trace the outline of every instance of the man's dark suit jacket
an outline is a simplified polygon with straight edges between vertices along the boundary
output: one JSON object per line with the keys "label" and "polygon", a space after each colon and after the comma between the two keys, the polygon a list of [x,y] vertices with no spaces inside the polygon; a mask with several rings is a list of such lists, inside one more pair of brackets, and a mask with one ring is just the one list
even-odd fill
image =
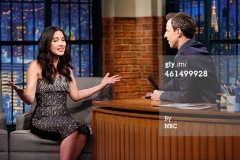
{"label": "man's dark suit jacket", "polygon": [[[160,97],[160,100],[164,101],[168,101],[186,103],[216,103],[216,93],[220,93],[220,86],[217,79],[216,74],[215,67],[211,56],[204,45],[192,39],[182,45],[174,59],[175,65],[183,63],[187,65],[184,67],[174,67],[173,73],[178,73],[178,74],[182,71],[197,71],[199,74],[195,77],[194,75],[190,76],[189,75],[185,76],[180,76],[176,77],[176,75],[167,83],[160,88],[160,90],[164,91]],[[201,70],[207,72],[207,76],[205,77],[200,75]]]}

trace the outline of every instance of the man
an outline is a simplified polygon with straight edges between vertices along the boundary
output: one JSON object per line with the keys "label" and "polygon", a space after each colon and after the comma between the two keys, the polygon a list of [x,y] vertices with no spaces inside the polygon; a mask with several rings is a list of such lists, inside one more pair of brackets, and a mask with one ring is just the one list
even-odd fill
{"label": "man", "polygon": [[215,67],[212,58],[204,45],[194,40],[194,35],[196,31],[196,24],[194,19],[189,15],[183,12],[177,13],[171,13],[166,16],[167,21],[166,30],[164,37],[167,39],[169,44],[171,48],[177,48],[178,52],[174,59],[174,66],[173,70],[171,74],[172,80],[171,80],[160,88],[160,90],[155,90],[151,96],[151,100],[157,100],[177,102],[188,103],[216,103],[216,93],[220,93],[220,87],[217,80],[215,71]]}

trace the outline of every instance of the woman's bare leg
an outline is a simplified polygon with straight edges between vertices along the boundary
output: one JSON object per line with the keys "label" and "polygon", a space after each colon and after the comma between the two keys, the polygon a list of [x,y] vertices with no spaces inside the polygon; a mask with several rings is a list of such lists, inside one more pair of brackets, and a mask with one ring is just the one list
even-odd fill
{"label": "woman's bare leg", "polygon": [[75,152],[73,158],[73,160],[77,160],[77,159],[80,155],[86,143],[86,138],[87,140],[86,134],[82,133],[79,133],[78,136],[75,146],[77,146],[75,148]]}
{"label": "woman's bare leg", "polygon": [[62,141],[60,147],[60,160],[73,160],[73,158],[75,151],[76,143],[78,136],[78,131],[75,131],[73,132]]}

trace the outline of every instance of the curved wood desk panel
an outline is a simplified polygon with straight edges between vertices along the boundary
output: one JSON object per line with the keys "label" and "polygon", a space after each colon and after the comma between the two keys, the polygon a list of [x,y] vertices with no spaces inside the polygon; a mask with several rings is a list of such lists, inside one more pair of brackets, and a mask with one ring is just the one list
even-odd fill
{"label": "curved wood desk panel", "polygon": [[[159,102],[143,99],[129,99],[125,100],[99,101],[95,101],[92,103],[103,107],[93,108],[92,124],[93,142],[93,160],[240,160],[240,113],[231,113],[221,112],[217,109],[199,110],[183,110],[175,108],[156,107],[153,105],[166,102]],[[165,128],[169,124],[178,124],[173,128]],[[171,117],[170,122],[165,121],[165,116]]]}

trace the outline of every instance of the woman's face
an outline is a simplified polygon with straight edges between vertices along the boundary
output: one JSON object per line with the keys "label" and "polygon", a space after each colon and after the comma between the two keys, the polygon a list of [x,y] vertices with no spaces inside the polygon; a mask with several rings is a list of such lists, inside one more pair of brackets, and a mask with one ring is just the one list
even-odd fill
{"label": "woman's face", "polygon": [[50,46],[50,49],[53,54],[58,56],[62,56],[63,55],[65,50],[66,44],[65,38],[62,32],[60,31],[56,31],[53,36]]}

